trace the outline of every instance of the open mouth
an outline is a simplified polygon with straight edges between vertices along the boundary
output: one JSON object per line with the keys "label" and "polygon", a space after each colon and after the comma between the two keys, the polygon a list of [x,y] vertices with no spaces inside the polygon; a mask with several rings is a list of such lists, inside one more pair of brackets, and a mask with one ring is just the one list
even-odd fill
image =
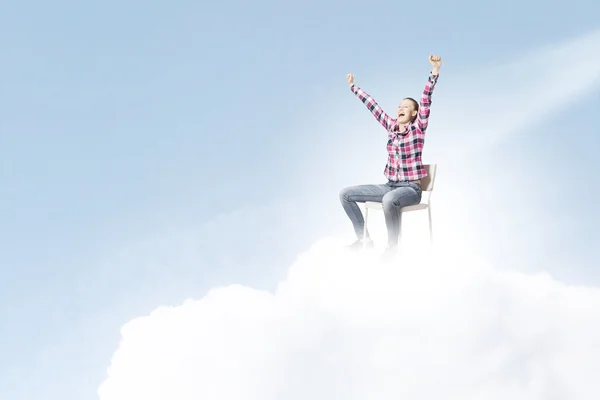
{"label": "open mouth", "polygon": [[399,113],[398,116],[400,117],[404,117],[405,115],[405,113]]}

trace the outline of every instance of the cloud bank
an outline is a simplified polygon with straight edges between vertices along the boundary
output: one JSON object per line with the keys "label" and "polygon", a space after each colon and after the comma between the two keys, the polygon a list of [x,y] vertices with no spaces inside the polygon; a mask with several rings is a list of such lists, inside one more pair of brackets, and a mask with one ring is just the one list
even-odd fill
{"label": "cloud bank", "polygon": [[600,361],[600,289],[566,286],[544,274],[532,275],[498,270],[460,252],[442,248],[433,254],[422,253],[402,256],[396,265],[379,264],[378,252],[354,254],[344,251],[335,240],[323,240],[301,255],[291,267],[287,277],[272,294],[237,285],[215,289],[199,300],[189,300],[179,306],[160,308],[123,326],[122,340],[98,393],[101,400],[146,399],[193,400],[368,399],[476,399],[497,400],[599,399],[600,383],[595,377]]}
{"label": "cloud bank", "polygon": [[[511,400],[600,399],[600,382],[594,377],[600,368],[600,311],[600,289],[564,285],[546,274],[529,275],[494,268],[473,257],[445,248],[432,257],[423,257],[424,249],[403,258],[397,266],[378,265],[376,254],[351,255],[341,250],[337,242],[327,239],[300,256],[274,294],[239,285],[217,288],[199,300],[190,300],[177,307],[161,307],[149,315],[133,320],[122,328],[122,340],[112,360],[107,377],[98,390],[100,400],[159,399],[279,400],[284,399],[441,399]],[[600,44],[600,30],[580,38],[544,48],[511,62],[485,69],[469,84],[445,82],[437,101],[437,144],[427,153],[443,165],[453,161],[443,157],[455,146],[464,153],[479,150],[526,130],[554,112],[576,109],[600,83],[600,56],[594,51]],[[249,265],[256,261],[250,248],[247,255],[223,253]],[[455,92],[472,102],[455,102]],[[455,228],[445,236],[460,236]],[[467,132],[461,121],[470,120]],[[214,265],[222,265],[222,260],[214,259]],[[448,200],[438,204],[448,207]]]}

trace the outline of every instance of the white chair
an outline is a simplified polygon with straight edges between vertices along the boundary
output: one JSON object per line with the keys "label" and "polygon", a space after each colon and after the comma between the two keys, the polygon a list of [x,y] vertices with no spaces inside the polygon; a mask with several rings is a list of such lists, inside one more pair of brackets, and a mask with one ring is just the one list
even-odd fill
{"label": "white chair", "polygon": [[[427,172],[427,176],[421,179],[421,185],[423,193],[420,204],[404,207],[400,209],[400,212],[405,212],[423,210],[427,209],[428,213],[429,223],[430,245],[433,243],[431,208],[431,196],[434,186],[437,164],[425,164],[424,167]],[[364,233],[363,237],[366,238],[368,217],[369,209],[382,210],[383,207],[381,202],[375,202],[367,201],[365,204]]]}

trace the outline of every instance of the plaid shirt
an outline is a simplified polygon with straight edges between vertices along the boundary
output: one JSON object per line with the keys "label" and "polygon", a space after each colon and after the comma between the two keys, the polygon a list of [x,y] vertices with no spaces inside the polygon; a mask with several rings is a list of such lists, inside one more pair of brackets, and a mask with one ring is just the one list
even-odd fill
{"label": "plaid shirt", "polygon": [[381,124],[387,130],[389,139],[387,143],[388,159],[383,173],[389,181],[395,181],[418,180],[428,175],[422,164],[422,151],[430,113],[431,97],[439,75],[430,74],[421,98],[418,114],[414,122],[408,124],[401,132],[397,120],[388,116],[372,97],[357,86],[352,84],[351,90],[367,107]]}

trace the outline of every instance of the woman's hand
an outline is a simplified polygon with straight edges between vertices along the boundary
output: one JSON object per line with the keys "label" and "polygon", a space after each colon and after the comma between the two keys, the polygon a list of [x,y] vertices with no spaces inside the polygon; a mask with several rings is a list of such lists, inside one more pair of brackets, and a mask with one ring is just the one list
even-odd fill
{"label": "woman's hand", "polygon": [[441,65],[441,57],[433,54],[429,56],[429,60],[432,66],[432,73],[435,75],[439,74],[439,72]]}
{"label": "woman's hand", "polygon": [[352,86],[354,83],[354,75],[352,73],[348,73],[350,74],[347,74],[347,81],[349,86]]}

